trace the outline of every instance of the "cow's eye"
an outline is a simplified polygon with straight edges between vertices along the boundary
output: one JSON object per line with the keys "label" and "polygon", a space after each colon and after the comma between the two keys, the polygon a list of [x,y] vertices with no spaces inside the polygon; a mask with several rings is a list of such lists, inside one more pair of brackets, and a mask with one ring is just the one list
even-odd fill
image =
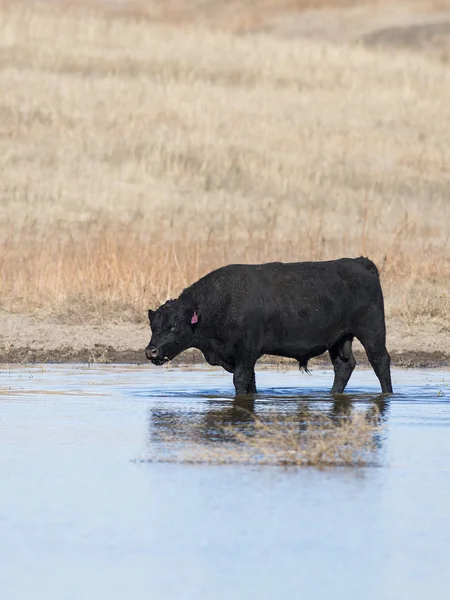
{"label": "cow's eye", "polygon": [[176,329],[177,328],[176,324],[175,326],[173,326],[169,329],[172,331]]}

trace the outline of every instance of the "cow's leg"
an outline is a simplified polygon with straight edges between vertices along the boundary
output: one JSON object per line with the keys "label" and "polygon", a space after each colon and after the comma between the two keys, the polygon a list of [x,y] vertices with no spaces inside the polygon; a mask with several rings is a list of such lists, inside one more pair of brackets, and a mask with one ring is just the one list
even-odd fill
{"label": "cow's leg", "polygon": [[257,390],[256,385],[255,373],[253,371],[253,376],[247,391],[248,394],[256,394]]}
{"label": "cow's leg", "polygon": [[390,357],[385,346],[381,347],[377,347],[365,346],[368,358],[380,382],[382,393],[391,393],[393,392],[391,380],[390,367]]}
{"label": "cow's leg", "polygon": [[342,348],[343,344],[340,342],[329,348],[329,353],[334,369],[335,376],[333,385],[331,390],[331,394],[339,394],[343,393],[345,388],[356,365],[356,361],[351,349],[351,341],[349,348],[347,344],[345,355],[343,357]]}
{"label": "cow's leg", "polygon": [[392,387],[390,369],[390,357],[385,346],[385,335],[377,335],[367,330],[360,333],[362,334],[356,335],[364,347],[370,363],[374,370],[380,382],[382,393],[392,393]]}
{"label": "cow's leg", "polygon": [[258,359],[261,355],[260,351],[262,340],[262,333],[256,328],[249,328],[245,335],[235,344],[235,365],[233,377],[233,381],[237,396],[253,395],[257,393],[255,378],[255,365]]}
{"label": "cow's leg", "polygon": [[256,388],[254,368],[256,361],[246,361],[236,364],[235,367],[233,377],[233,381],[236,392],[236,396],[241,396],[256,393]]}

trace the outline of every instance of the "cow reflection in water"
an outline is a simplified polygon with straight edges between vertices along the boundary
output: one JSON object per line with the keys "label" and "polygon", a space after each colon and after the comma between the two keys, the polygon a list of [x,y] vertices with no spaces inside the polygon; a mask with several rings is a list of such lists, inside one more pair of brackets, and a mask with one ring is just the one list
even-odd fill
{"label": "cow reflection in water", "polygon": [[198,443],[228,442],[233,441],[233,430],[237,429],[244,433],[252,434],[255,418],[269,425],[272,420],[282,424],[285,419],[298,428],[299,433],[313,423],[316,423],[325,417],[338,428],[344,418],[350,418],[356,411],[363,412],[369,423],[373,423],[378,419],[384,422],[387,418],[389,402],[384,395],[364,399],[364,409],[361,408],[361,396],[348,394],[335,398],[329,403],[324,400],[305,396],[300,399],[292,399],[282,404],[259,403],[252,399],[243,399],[227,402],[212,400],[199,404],[199,410],[179,410],[163,407],[150,409],[149,420],[149,441],[181,444]]}

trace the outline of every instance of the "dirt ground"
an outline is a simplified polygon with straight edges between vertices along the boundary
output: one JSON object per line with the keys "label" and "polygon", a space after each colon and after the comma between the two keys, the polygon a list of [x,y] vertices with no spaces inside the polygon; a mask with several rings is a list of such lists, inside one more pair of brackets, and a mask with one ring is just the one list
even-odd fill
{"label": "dirt ground", "polygon": [[[46,318],[0,312],[0,363],[58,362],[123,363],[138,364],[146,362],[143,350],[149,341],[150,331],[146,324],[119,323],[107,323],[99,325],[69,324],[62,322],[55,318]],[[429,321],[419,324],[415,323],[410,325],[401,319],[391,319],[388,323],[388,347],[394,365],[409,367],[437,367],[450,365],[450,327],[445,328],[440,322]],[[199,352],[190,350],[173,362],[202,362],[203,358]],[[355,343],[355,355],[359,363],[366,364],[367,359],[360,345]],[[312,365],[329,364],[327,354],[312,361]],[[261,362],[277,364],[284,361],[271,357],[264,357]]]}

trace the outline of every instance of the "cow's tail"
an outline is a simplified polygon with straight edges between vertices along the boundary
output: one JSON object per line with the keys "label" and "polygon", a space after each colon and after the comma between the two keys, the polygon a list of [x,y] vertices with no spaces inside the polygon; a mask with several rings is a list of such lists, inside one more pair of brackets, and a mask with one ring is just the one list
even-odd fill
{"label": "cow's tail", "polygon": [[370,272],[378,277],[379,277],[379,273],[378,269],[374,263],[369,259],[365,257],[361,256],[355,260],[359,261],[361,265]]}

